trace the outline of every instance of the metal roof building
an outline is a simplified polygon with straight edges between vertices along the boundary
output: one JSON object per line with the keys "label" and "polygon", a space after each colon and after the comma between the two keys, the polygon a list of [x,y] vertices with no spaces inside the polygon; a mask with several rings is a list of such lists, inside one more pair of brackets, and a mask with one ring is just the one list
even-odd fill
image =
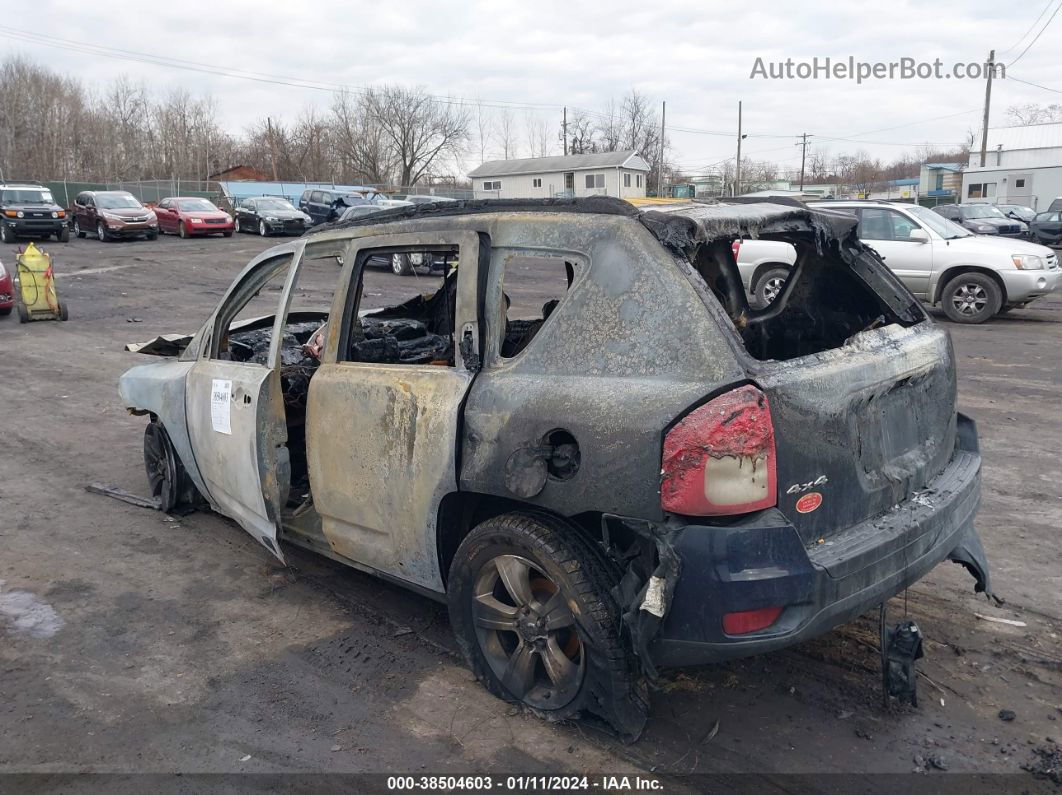
{"label": "metal roof building", "polygon": [[477,198],[544,198],[558,196],[578,197],[604,195],[624,198],[645,197],[649,165],[636,151],[627,151],[487,161],[469,172]]}

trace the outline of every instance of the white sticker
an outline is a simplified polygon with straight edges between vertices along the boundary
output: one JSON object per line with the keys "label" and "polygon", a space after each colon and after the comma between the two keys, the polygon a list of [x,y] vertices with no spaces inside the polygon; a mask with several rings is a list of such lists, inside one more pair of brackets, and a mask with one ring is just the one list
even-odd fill
{"label": "white sticker", "polygon": [[211,422],[213,430],[220,433],[231,435],[230,417],[232,385],[231,380],[213,379],[211,394]]}

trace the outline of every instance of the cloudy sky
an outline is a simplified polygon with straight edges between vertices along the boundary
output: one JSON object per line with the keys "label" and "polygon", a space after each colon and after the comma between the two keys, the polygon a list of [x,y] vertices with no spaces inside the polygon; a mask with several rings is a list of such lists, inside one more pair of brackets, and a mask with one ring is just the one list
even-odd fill
{"label": "cloudy sky", "polygon": [[[293,121],[308,105],[329,106],[331,85],[357,87],[386,82],[425,86],[433,94],[511,104],[522,129],[528,115],[560,123],[562,105],[596,110],[633,87],[658,103],[665,100],[674,160],[692,173],[733,155],[738,99],[744,101],[745,151],[755,159],[774,159],[784,166],[800,164],[796,136],[806,131],[833,154],[861,149],[886,160],[920,143],[955,144],[980,123],[984,80],[955,79],[846,81],[749,79],[755,59],[895,61],[903,57],[952,63],[984,60],[992,47],[1011,63],[1057,9],[1062,0],[894,2],[712,2],[689,0],[582,2],[423,2],[419,0],[335,3],[213,0],[118,4],[63,0],[19,3],[19,13],[0,22],[1,52],[26,54],[97,87],[124,73],[163,91],[179,86],[215,96],[223,123],[234,132],[264,114]],[[1007,79],[994,83],[992,125],[1002,124],[1007,105],[1062,102],[1062,68],[1058,67],[1062,13],[1008,71],[1008,76],[1050,87],[1055,93]],[[216,71],[242,70],[294,82],[311,82],[326,90],[227,77],[86,52],[85,44],[108,48],[111,55],[142,53],[204,64]],[[62,48],[30,43],[18,29],[67,40]]]}

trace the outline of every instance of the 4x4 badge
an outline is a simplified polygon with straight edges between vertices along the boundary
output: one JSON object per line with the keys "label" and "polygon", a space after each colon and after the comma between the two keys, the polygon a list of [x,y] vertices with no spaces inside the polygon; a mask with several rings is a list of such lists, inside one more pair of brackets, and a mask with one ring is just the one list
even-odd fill
{"label": "4x4 badge", "polygon": [[829,481],[826,475],[821,475],[814,480],[801,484],[794,484],[787,488],[786,493],[789,494],[795,494],[803,492],[813,487],[824,485]]}

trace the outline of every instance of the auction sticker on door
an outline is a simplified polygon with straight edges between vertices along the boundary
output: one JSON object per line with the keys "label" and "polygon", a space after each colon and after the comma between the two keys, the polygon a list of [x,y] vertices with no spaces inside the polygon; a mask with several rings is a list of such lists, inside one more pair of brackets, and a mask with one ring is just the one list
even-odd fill
{"label": "auction sticker on door", "polygon": [[221,379],[213,379],[211,393],[211,422],[213,430],[220,433],[231,435],[230,415],[232,386],[231,380]]}

